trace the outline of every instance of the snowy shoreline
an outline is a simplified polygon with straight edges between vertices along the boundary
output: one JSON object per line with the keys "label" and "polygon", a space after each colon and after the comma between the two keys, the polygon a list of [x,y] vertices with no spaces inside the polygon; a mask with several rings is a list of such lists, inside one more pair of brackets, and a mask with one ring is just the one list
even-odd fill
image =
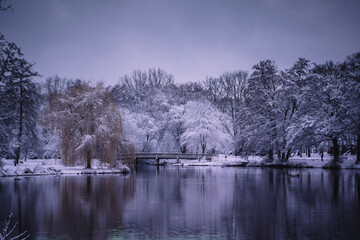
{"label": "snowy shoreline", "polygon": [[[322,162],[319,154],[312,154],[312,157],[303,157],[295,156],[290,158],[288,162],[277,162],[277,161],[269,163],[265,162],[261,156],[250,156],[246,157],[221,155],[213,157],[212,161],[207,161],[203,159],[199,161],[197,160],[181,160],[177,163],[176,160],[162,159],[160,161],[160,165],[164,165],[181,166],[185,167],[190,166],[209,166],[232,167],[259,167],[282,168],[331,168],[332,159],[331,155],[325,154]],[[360,164],[356,165],[355,163],[356,159],[356,155],[348,155],[346,156],[342,156],[342,161],[339,166],[339,169],[360,169]],[[147,164],[156,165],[154,161],[144,161],[141,163]]]}
{"label": "snowy shoreline", "polygon": [[[75,175],[98,174],[125,174],[131,172],[130,168],[122,164],[118,169],[111,168],[105,164],[101,164],[98,160],[93,160],[93,168],[89,169],[84,168],[84,166],[74,166],[68,167],[61,164],[59,159],[36,159],[34,160],[28,160],[15,167],[12,160],[3,160],[4,166],[0,170],[0,177],[36,176],[53,175]],[[262,157],[258,156],[253,156],[245,157],[221,155],[213,157],[212,161],[200,160],[181,160],[178,162],[175,160],[164,159],[160,160],[160,165],[180,166],[185,167],[195,166],[240,167],[259,167],[282,168],[332,168],[328,166],[332,160],[332,156],[327,154],[324,155],[323,162],[319,154],[313,154],[312,157],[300,157],[298,156],[290,158],[288,162],[284,163],[278,162],[274,162],[268,163],[264,162]],[[342,161],[339,167],[341,169],[360,169],[360,164],[355,164],[356,156],[352,155],[342,156]],[[148,164],[155,165],[155,161],[146,161],[142,164]]]}
{"label": "snowy shoreline", "polygon": [[68,167],[61,164],[59,159],[36,159],[34,160],[28,160],[21,163],[17,166],[14,166],[13,160],[3,160],[4,166],[0,170],[0,177],[7,177],[30,176],[58,175],[75,175],[98,174],[125,174],[131,171],[129,167],[122,165],[118,168],[110,168],[108,165],[102,164],[95,160],[93,162],[93,168],[89,169],[84,168],[84,166],[74,166]]}

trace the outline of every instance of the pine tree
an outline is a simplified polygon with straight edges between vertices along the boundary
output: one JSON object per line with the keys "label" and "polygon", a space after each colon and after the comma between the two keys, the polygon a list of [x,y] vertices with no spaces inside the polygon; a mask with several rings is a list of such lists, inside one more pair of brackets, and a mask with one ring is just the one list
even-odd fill
{"label": "pine tree", "polygon": [[40,75],[32,69],[34,64],[29,63],[23,56],[21,49],[14,44],[6,41],[4,37],[0,34],[0,82],[1,100],[0,107],[1,109],[0,124],[2,131],[0,138],[2,139],[2,151],[10,154],[12,151],[15,158],[15,165],[19,163],[20,155],[26,153],[28,147],[25,147],[30,139],[35,143],[36,137],[35,131],[36,120],[39,103],[39,94],[38,87],[32,82],[32,78]]}

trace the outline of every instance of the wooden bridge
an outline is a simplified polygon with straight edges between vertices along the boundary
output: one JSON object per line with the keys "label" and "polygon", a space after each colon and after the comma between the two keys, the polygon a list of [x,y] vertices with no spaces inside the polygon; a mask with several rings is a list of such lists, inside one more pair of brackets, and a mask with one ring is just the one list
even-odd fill
{"label": "wooden bridge", "polygon": [[160,159],[176,159],[178,163],[179,161],[180,160],[199,160],[199,161],[204,158],[205,158],[206,161],[211,161],[213,156],[214,155],[208,154],[195,154],[175,153],[137,153],[135,154],[136,162],[137,163],[142,160],[156,160],[156,164],[160,164]]}

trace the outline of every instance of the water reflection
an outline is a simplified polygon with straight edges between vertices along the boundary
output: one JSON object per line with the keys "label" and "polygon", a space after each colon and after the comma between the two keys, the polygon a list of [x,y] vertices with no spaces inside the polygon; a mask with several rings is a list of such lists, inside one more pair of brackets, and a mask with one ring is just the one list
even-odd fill
{"label": "water reflection", "polygon": [[126,177],[121,175],[102,176],[72,176],[50,177],[35,177],[23,178],[19,181],[12,178],[0,180],[0,189],[1,195],[0,200],[1,212],[0,212],[2,220],[8,215],[11,209],[14,209],[14,217],[19,223],[16,229],[16,234],[25,230],[31,233],[32,239],[49,237],[53,238],[57,237],[79,239],[106,239],[107,235],[107,229],[111,228],[115,228],[122,223],[123,212],[127,202],[134,196],[135,190],[135,176],[131,175]]}
{"label": "water reflection", "polygon": [[360,193],[360,172],[355,170],[332,171],[319,169],[297,170],[298,177],[289,176],[288,170],[278,169],[244,168],[212,168],[152,167],[139,167],[137,172],[130,175],[38,177],[24,178],[17,180],[10,178],[0,179],[0,221],[4,220],[11,208],[14,208],[14,217],[20,220],[16,232],[28,230],[34,239],[62,237],[76,239],[184,239],[322,239],[353,239],[360,236],[360,211],[359,207]]}

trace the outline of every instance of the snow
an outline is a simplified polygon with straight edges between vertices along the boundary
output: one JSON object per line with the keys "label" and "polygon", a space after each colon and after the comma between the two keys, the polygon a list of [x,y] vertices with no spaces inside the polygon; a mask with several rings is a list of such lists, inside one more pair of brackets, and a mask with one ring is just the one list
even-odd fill
{"label": "snow", "polygon": [[0,168],[0,176],[21,176],[44,175],[50,175],[73,174],[110,174],[127,173],[131,171],[126,165],[122,165],[118,168],[110,168],[107,164],[103,164],[97,160],[93,160],[93,169],[85,169],[84,166],[65,166],[61,163],[60,159],[36,159],[34,160],[28,160],[23,162],[17,166],[14,166],[13,160],[3,160],[4,164],[3,169]]}
{"label": "snow", "polygon": [[[333,156],[325,153],[322,162],[321,159],[320,154],[313,154],[309,157],[303,156],[304,157],[297,156],[291,157],[288,162],[284,163],[279,162],[265,163],[263,158],[260,156],[249,156],[245,157],[229,155],[223,155],[213,156],[212,160],[208,161],[204,159],[196,160],[179,160],[179,164],[174,160],[161,160],[159,164],[171,164],[177,166],[214,166],[229,167],[233,166],[235,167],[239,166],[246,167],[267,167],[306,168],[326,168],[331,161]],[[356,157],[355,155],[346,155],[342,157],[343,162],[339,164],[341,168],[351,168],[360,169],[360,165],[355,165]]]}
{"label": "snow", "polygon": [[[196,151],[204,147],[205,147],[208,152],[211,149],[217,149],[218,151],[227,152],[232,149],[232,139],[231,134],[228,133],[224,127],[221,120],[223,114],[213,106],[210,102],[206,101],[189,101],[185,106],[184,120],[184,124],[185,130],[181,137],[182,145],[186,145],[189,150]],[[228,128],[232,129],[232,125]]]}
{"label": "snow", "polygon": [[[42,175],[83,174],[110,174],[127,173],[131,171],[127,166],[123,165],[116,169],[110,168],[108,164],[104,164],[97,160],[93,160],[93,169],[87,169],[82,166],[71,166],[73,167],[64,166],[59,159],[37,159],[35,160],[28,160],[15,167],[12,160],[3,160],[4,165],[0,170],[0,176],[25,176]],[[229,167],[233,166],[252,167],[283,167],[306,168],[324,168],[332,161],[332,156],[325,153],[323,161],[322,162],[319,154],[312,154],[311,157],[301,157],[297,156],[291,157],[287,163],[271,162],[273,163],[264,163],[262,156],[251,156],[245,157],[229,155],[223,155],[213,156],[212,160],[208,162],[205,158],[198,160],[179,160],[179,162],[173,159],[171,160],[161,160],[160,163],[171,164],[175,166],[214,166]],[[356,155],[344,155],[340,164],[340,167],[344,169],[348,168],[355,169],[360,169],[360,164],[355,165]]]}

